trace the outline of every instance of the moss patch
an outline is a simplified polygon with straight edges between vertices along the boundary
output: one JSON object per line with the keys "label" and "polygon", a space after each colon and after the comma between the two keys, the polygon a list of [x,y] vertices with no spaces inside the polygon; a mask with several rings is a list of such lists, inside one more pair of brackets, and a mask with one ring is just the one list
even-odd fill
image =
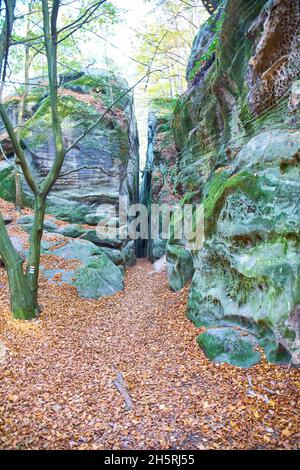
{"label": "moss patch", "polygon": [[221,363],[225,363],[244,368],[250,367],[260,362],[261,357],[259,352],[254,350],[258,344],[255,339],[255,338],[250,335],[246,335],[240,331],[229,328],[221,328],[219,329],[211,329],[199,335],[197,339],[197,342],[204,351],[207,357],[215,362]]}

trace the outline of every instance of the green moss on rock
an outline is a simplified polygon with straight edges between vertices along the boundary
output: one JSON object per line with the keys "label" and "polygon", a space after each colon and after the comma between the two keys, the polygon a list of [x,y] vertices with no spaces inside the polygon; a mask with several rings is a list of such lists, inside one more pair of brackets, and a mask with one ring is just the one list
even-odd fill
{"label": "green moss on rock", "polygon": [[123,278],[124,274],[104,253],[87,259],[84,264],[75,271],[75,279],[74,284],[80,297],[87,298],[97,299],[105,296],[109,296],[124,289],[124,282]]}
{"label": "green moss on rock", "polygon": [[197,339],[198,344],[203,350],[208,358],[218,363],[225,363],[244,368],[250,367],[260,362],[261,357],[259,352],[254,349],[258,346],[258,344],[254,337],[243,333],[243,332],[229,328],[222,328],[218,329],[211,329],[199,335]]}
{"label": "green moss on rock", "polygon": [[15,182],[14,173],[13,167],[10,165],[5,163],[0,165],[0,198],[2,198],[6,200],[11,202],[15,202],[16,194]]}
{"label": "green moss on rock", "polygon": [[192,278],[194,272],[194,268],[191,253],[187,249],[182,246],[178,245],[169,244],[167,248],[168,275],[168,280],[170,288],[174,291],[177,291],[183,288],[188,281]]}

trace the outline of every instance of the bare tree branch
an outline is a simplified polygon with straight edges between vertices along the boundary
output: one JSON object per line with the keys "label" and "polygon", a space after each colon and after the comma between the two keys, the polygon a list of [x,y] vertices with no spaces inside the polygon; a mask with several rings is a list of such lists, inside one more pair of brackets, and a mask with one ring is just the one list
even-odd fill
{"label": "bare tree branch", "polygon": [[68,38],[69,36],[73,34],[85,24],[87,24],[90,20],[94,20],[95,19],[94,14],[99,8],[102,4],[103,4],[108,0],[101,0],[85,11],[85,13],[79,18],[73,22],[66,26],[62,28],[58,31],[58,35],[59,35],[64,31],[68,31],[68,33],[58,41],[58,44],[62,42]]}
{"label": "bare tree branch", "polygon": [[110,172],[107,170],[106,170],[101,166],[92,166],[84,165],[74,169],[66,171],[66,172],[60,174],[60,178],[63,177],[67,176],[73,173],[78,172],[83,169],[89,170],[93,170],[100,171],[110,177],[118,176],[119,173],[114,172]]}
{"label": "bare tree branch", "polygon": [[150,74],[149,73],[151,69],[151,67],[154,61],[156,55],[159,49],[160,45],[166,36],[167,36],[168,32],[167,30],[162,36],[158,42],[157,46],[156,47],[153,55],[149,63],[148,68],[148,76],[147,81],[145,86],[145,90],[146,92],[149,82],[149,78]]}

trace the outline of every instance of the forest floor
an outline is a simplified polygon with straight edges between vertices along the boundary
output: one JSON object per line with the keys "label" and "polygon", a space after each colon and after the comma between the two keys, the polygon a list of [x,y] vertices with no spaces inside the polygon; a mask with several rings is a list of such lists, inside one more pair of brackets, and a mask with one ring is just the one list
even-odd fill
{"label": "forest floor", "polygon": [[[299,371],[263,363],[247,370],[209,362],[196,344],[195,338],[200,331],[185,316],[188,288],[175,294],[169,290],[165,273],[155,273],[149,262],[142,261],[127,271],[125,291],[99,301],[78,299],[75,288],[66,285],[58,286],[41,277],[40,301],[43,311],[39,319],[32,322],[13,321],[10,314],[6,274],[0,267],[0,340],[6,347],[6,358],[0,365],[0,449],[241,449],[296,449],[299,445]],[[114,382],[120,373],[134,405],[127,411],[123,394],[118,391]],[[55,259],[50,260],[55,268]]]}

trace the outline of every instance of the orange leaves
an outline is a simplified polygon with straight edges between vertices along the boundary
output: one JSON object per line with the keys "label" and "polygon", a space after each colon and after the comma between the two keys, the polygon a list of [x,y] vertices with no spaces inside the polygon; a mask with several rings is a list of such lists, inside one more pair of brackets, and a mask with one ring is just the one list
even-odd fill
{"label": "orange leaves", "polygon": [[[126,290],[110,298],[97,301],[79,299],[72,287],[52,285],[42,278],[40,300],[44,308],[39,321],[28,324],[10,321],[8,316],[0,316],[0,339],[8,349],[5,363],[0,365],[0,448],[37,449],[271,449],[298,448],[299,378],[298,371],[264,363],[247,371],[227,365],[217,365],[208,361],[196,345],[195,338],[199,332],[185,316],[188,287],[177,293],[170,292],[164,272],[153,274],[153,267],[143,260],[135,267],[129,269],[126,279]],[[123,374],[134,404],[132,412],[126,412],[123,399],[114,386],[115,368]],[[0,289],[0,311],[8,307],[8,290]],[[49,269],[57,267],[55,256],[49,256],[45,261]],[[247,374],[251,374],[252,387],[256,395],[248,396]],[[260,395],[268,400],[259,399]]]}
{"label": "orange leaves", "polygon": [[230,423],[231,427],[235,429],[235,430],[239,430],[239,424],[236,422],[231,420]]}
{"label": "orange leaves", "polygon": [[9,402],[13,402],[14,403],[18,401],[18,396],[16,395],[9,394],[7,398]]}
{"label": "orange leaves", "polygon": [[203,409],[205,410],[209,408],[210,408],[211,405],[207,402],[204,402],[203,405]]}
{"label": "orange leaves", "polygon": [[282,437],[290,437],[291,435],[291,433],[288,428],[287,428],[283,430],[281,434]]}

